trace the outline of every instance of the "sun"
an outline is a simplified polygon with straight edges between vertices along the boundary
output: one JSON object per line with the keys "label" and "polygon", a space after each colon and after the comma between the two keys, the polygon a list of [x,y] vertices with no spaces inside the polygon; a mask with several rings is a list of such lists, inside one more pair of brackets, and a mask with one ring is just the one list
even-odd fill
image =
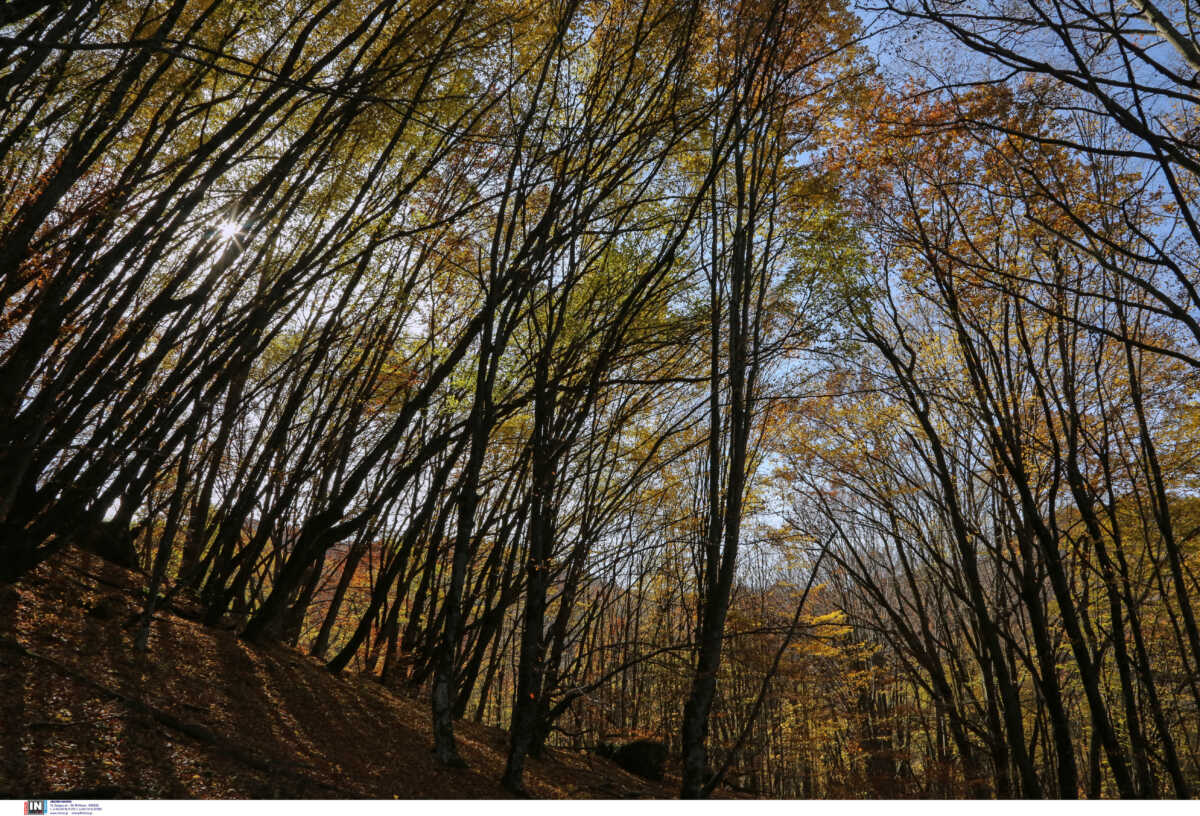
{"label": "sun", "polygon": [[226,241],[232,240],[237,237],[241,232],[241,226],[237,221],[227,220],[217,224],[217,231],[220,236],[221,240]]}

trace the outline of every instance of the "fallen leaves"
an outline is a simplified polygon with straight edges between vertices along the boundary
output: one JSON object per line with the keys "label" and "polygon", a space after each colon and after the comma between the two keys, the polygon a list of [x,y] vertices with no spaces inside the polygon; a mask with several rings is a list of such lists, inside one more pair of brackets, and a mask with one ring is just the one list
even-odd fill
{"label": "fallen leaves", "polygon": [[[338,678],[289,649],[248,647],[227,630],[211,629],[166,611],[156,615],[146,655],[132,650],[134,632],[121,624],[137,610],[137,577],[95,557],[70,549],[25,578],[4,600],[13,613],[0,620],[0,674],[4,689],[16,690],[0,699],[0,795],[18,798],[44,792],[102,790],[121,798],[509,798],[498,782],[504,768],[506,735],[497,729],[463,721],[456,726],[467,769],[445,769],[434,761],[427,703],[392,692],[365,678]],[[675,789],[633,777],[606,761],[573,752],[552,752],[553,757],[529,761],[527,783],[531,795],[544,798],[671,797]],[[115,615],[92,615],[98,604]]]}

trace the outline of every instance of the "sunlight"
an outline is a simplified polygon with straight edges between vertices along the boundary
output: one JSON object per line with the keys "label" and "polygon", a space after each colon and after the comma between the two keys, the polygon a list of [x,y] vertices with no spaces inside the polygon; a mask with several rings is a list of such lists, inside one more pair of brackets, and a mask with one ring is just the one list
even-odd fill
{"label": "sunlight", "polygon": [[1035,800],[1193,800],[1200,788],[1200,0],[0,0],[0,799],[28,796],[23,816],[99,816],[145,799],[202,799],[182,812],[284,801],[262,816],[313,816],[328,798],[406,808],[396,800],[622,800],[772,800],[822,816],[951,815],[937,811]]}
{"label": "sunlight", "polygon": [[222,241],[228,241],[237,237],[241,232],[241,226],[238,222],[230,220],[220,222],[216,227]]}

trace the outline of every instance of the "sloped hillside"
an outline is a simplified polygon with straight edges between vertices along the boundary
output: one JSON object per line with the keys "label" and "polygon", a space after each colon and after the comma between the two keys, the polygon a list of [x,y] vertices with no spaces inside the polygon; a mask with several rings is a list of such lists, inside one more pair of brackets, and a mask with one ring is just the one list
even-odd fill
{"label": "sloped hillside", "polygon": [[[287,648],[256,648],[238,640],[233,632],[205,627],[170,608],[155,618],[145,654],[134,651],[137,576],[92,555],[71,549],[14,585],[0,586],[0,743],[0,798],[70,796],[81,798],[393,798],[508,798],[498,781],[504,765],[505,733],[464,721],[457,728],[467,769],[445,769],[432,760],[427,705],[392,692],[364,677],[330,675],[320,663]],[[659,785],[631,775],[598,756],[556,750],[543,760],[531,760],[526,776],[530,795],[547,798],[671,797],[678,788],[669,782]]]}

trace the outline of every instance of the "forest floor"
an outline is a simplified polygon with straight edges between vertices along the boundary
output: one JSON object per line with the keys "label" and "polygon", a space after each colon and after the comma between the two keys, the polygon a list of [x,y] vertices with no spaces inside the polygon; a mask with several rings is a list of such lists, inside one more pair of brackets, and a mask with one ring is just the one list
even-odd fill
{"label": "forest floor", "polygon": [[[246,645],[231,630],[204,626],[174,607],[155,616],[145,654],[133,649],[142,576],[75,549],[63,552],[14,585],[0,585],[0,798],[510,798],[498,781],[504,768],[506,732],[466,721],[457,723],[456,732],[467,769],[446,769],[432,759],[428,702],[399,695],[370,678],[348,674],[333,676],[319,661],[288,648]],[[527,764],[526,781],[530,795],[539,798],[660,798],[676,796],[678,781],[648,782],[593,754],[555,750]]]}

